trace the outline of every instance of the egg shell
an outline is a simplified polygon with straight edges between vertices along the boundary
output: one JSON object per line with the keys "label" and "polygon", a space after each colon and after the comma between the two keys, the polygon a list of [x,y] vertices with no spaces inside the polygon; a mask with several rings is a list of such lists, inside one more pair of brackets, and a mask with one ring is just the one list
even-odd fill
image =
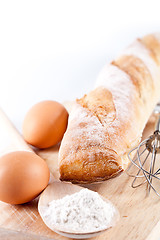
{"label": "egg shell", "polygon": [[68,121],[68,113],[64,106],[61,104],[55,101],[43,101],[34,105],[28,112],[25,117],[23,124],[23,134],[25,141],[34,146],[38,148],[47,148],[52,146],[56,144],[61,141],[66,130]]}
{"label": "egg shell", "polygon": [[25,203],[30,201],[39,195],[44,189],[48,185],[50,174],[48,167],[45,161],[39,157],[39,156],[32,152],[22,151],[13,152],[3,155],[0,159],[0,200],[12,204],[20,204]]}

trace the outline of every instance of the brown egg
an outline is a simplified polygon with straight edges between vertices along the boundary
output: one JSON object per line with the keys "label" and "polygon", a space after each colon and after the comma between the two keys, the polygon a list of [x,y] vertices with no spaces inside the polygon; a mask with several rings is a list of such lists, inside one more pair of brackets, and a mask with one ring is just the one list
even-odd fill
{"label": "brown egg", "polygon": [[34,153],[25,151],[15,151],[17,152],[12,152],[0,157],[0,200],[12,204],[21,204],[30,201],[39,195],[46,187],[49,181],[50,173],[47,165],[43,159],[42,159]]}
{"label": "brown egg", "polygon": [[66,131],[68,120],[68,113],[66,109],[65,109],[63,105],[55,101],[45,101],[38,103],[32,107],[26,115],[23,124],[23,135],[25,140],[30,144],[36,147],[41,148],[47,148],[52,146],[56,144],[62,140],[65,131]]}

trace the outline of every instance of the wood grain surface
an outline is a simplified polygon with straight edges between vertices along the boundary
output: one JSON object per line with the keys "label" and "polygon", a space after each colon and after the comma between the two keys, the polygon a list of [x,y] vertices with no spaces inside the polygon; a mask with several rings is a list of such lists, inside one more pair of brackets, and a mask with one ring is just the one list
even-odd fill
{"label": "wood grain surface", "polygon": [[[132,179],[124,172],[117,177],[101,183],[92,184],[83,186],[95,191],[96,191],[113,202],[119,210],[120,214],[120,220],[115,227],[98,236],[93,238],[95,240],[107,239],[112,240],[145,240],[143,239],[152,240],[150,239],[156,240],[160,239],[160,199],[151,191],[149,198],[146,193],[146,186],[142,186],[136,189],[131,188]],[[29,203],[21,205],[11,205],[1,202],[0,203],[0,239],[45,239],[66,240],[68,239],[55,233],[46,227],[39,215],[37,209],[38,198]],[[56,146],[49,149],[43,150],[38,150],[35,152],[46,161],[55,180],[58,180],[59,175],[58,170],[58,152],[59,146]],[[152,116],[149,121],[145,129],[143,136],[144,138],[153,132],[155,120],[155,116]],[[15,141],[20,144],[20,148],[25,145],[22,139],[17,132],[10,129],[12,133],[14,132],[15,139],[20,139],[20,141]],[[0,111],[0,119],[2,114]],[[10,125],[8,121],[6,125]],[[1,126],[1,119],[0,124]]]}

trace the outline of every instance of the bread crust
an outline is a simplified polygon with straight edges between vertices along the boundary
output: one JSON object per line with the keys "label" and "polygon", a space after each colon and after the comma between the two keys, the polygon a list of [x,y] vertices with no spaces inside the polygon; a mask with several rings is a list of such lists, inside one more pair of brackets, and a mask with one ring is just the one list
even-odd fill
{"label": "bread crust", "polygon": [[59,155],[59,163],[60,179],[64,181],[70,181],[74,183],[87,183],[103,181],[115,176],[127,168],[129,161],[127,157],[128,152],[137,145],[140,141],[144,127],[155,106],[159,99],[160,83],[160,41],[156,34],[154,35],[149,35],[137,40],[114,61],[110,64],[105,66],[99,75],[94,89],[89,93],[84,95],[81,99],[77,99],[70,113],[68,127],[61,144]]}

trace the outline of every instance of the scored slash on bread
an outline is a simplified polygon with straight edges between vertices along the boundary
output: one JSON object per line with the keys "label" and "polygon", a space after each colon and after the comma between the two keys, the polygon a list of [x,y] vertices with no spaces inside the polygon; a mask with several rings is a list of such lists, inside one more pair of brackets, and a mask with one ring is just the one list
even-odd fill
{"label": "scored slash on bread", "polygon": [[105,66],[100,73],[94,88],[91,92],[85,95],[81,99],[77,99],[70,113],[68,127],[61,144],[59,154],[59,162],[60,180],[69,181],[76,183],[87,183],[101,181],[108,179],[115,176],[127,168],[129,161],[127,156],[128,152],[140,142],[143,130],[147,121],[160,97],[160,34],[153,34],[137,40],[128,48],[123,52],[121,56],[111,63]]}

